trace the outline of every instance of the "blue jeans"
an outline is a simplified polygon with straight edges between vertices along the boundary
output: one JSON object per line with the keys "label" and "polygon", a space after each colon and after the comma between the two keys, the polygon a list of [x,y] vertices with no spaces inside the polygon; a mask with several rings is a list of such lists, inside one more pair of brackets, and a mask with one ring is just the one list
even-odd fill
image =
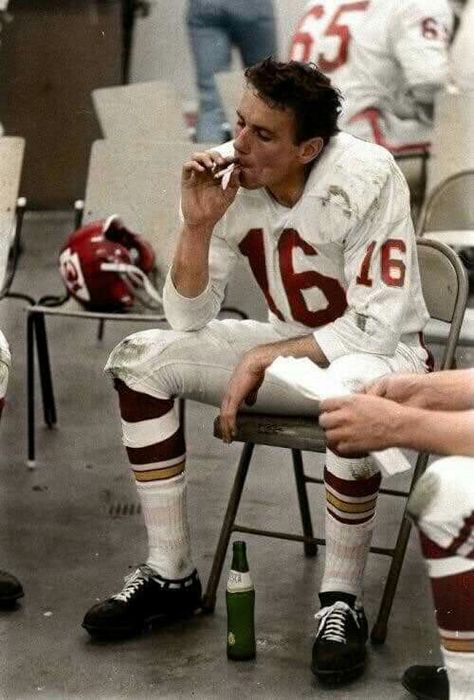
{"label": "blue jeans", "polygon": [[222,124],[226,120],[214,77],[216,73],[230,70],[232,46],[237,46],[244,66],[250,66],[271,55],[276,57],[277,48],[276,29],[272,0],[189,0],[186,20],[196,69],[196,77],[199,96],[199,119],[196,132],[197,142],[221,143],[225,138]]}

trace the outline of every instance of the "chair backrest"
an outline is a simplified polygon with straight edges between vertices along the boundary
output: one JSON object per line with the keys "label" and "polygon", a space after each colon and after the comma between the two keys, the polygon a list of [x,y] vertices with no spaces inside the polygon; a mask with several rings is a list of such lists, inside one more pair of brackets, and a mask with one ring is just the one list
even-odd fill
{"label": "chair backrest", "polygon": [[440,369],[448,369],[452,367],[468,297],[468,282],[465,269],[456,253],[448,246],[442,243],[422,238],[417,243],[417,248],[423,294],[427,308],[431,318],[450,324],[449,332],[444,349]]}
{"label": "chair backrest", "polygon": [[120,215],[127,227],[147,237],[154,247],[159,271],[163,276],[169,265],[179,224],[179,211],[181,167],[193,151],[209,147],[188,142],[158,141],[137,142],[125,149],[123,142],[112,140],[95,141],[91,150],[84,206],[84,222],[107,217],[114,213]]}
{"label": "chair backrest", "polygon": [[427,231],[460,230],[474,230],[474,169],[460,171],[450,176],[437,185],[427,198],[423,206],[417,225],[417,234],[421,235]]}
{"label": "chair backrest", "polygon": [[121,86],[117,86],[97,89],[92,92],[93,103],[105,138],[116,138],[127,142],[139,140],[147,140],[152,141],[168,138],[175,140],[187,139],[186,128],[179,99],[174,87],[163,81],[153,81]]}
{"label": "chair backrest", "polygon": [[16,137],[0,137],[0,144],[0,291],[2,290],[8,273],[8,264],[10,251],[14,242],[16,230],[16,210],[25,144],[24,138]]}
{"label": "chair backrest", "polygon": [[474,131],[472,123],[472,116],[474,112],[474,93],[464,93],[440,92],[437,98],[434,119],[434,125],[431,142],[431,154],[428,166],[428,175],[427,192],[431,193],[438,184],[457,172],[474,168]]}
{"label": "chair backrest", "polygon": [[217,83],[218,91],[222,101],[227,120],[232,126],[235,121],[235,115],[245,82],[243,71],[233,71],[231,72],[224,72],[216,74],[215,78]]}

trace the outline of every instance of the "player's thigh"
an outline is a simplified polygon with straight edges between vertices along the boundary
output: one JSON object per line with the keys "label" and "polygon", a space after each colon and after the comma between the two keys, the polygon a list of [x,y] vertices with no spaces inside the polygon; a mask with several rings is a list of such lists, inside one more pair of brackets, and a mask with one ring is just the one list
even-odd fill
{"label": "player's thigh", "polygon": [[219,406],[224,391],[235,367],[245,352],[260,344],[274,342],[280,338],[270,324],[253,321],[212,321],[200,331],[184,332],[162,329],[153,329],[136,333],[126,338],[113,350],[106,366],[106,372],[113,377],[121,380],[131,388],[161,398],[179,396]]}

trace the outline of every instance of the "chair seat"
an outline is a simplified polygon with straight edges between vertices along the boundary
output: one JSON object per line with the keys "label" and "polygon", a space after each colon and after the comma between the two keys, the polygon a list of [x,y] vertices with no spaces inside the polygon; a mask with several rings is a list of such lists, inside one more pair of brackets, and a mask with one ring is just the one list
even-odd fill
{"label": "chair seat", "polygon": [[[324,452],[326,448],[325,432],[318,426],[317,417],[286,416],[251,413],[240,413],[237,417],[237,433],[234,439],[236,441],[295,449],[305,451]],[[214,436],[222,439],[219,417],[214,420]]]}
{"label": "chair seat", "polygon": [[[445,343],[448,337],[449,329],[449,324],[435,319],[430,319],[423,332],[424,337],[426,342],[431,343]],[[474,308],[467,308],[464,317],[458,342],[458,346],[474,346]]]}

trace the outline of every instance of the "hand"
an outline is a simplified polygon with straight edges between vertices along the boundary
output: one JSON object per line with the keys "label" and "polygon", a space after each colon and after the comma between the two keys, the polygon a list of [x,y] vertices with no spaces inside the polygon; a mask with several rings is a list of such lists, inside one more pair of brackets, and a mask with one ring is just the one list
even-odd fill
{"label": "hand", "polygon": [[325,431],[328,447],[335,452],[344,456],[354,456],[377,450],[381,450],[396,444],[401,408],[395,403],[378,396],[359,394],[355,394],[345,397],[328,399],[321,402],[320,409],[319,423]]}
{"label": "hand", "polygon": [[223,442],[231,443],[236,434],[236,419],[237,411],[244,402],[249,406],[254,405],[257,399],[258,391],[263,382],[265,373],[266,365],[256,359],[252,351],[246,354],[236,367],[229,382],[221,404],[220,413],[220,424]]}
{"label": "hand", "polygon": [[182,200],[181,204],[185,225],[190,229],[206,229],[211,232],[216,223],[220,220],[235,198],[239,187],[239,168],[236,164],[226,190],[222,189],[220,178],[215,178],[215,173],[220,169],[234,162],[234,158],[223,158],[217,151],[210,151],[193,154],[192,159],[184,164],[182,174]]}
{"label": "hand", "polygon": [[389,374],[365,386],[362,392],[368,395],[383,397],[397,403],[420,408],[429,408],[429,398],[427,391],[428,388],[426,379],[430,376],[422,374],[409,373],[407,374]]}

